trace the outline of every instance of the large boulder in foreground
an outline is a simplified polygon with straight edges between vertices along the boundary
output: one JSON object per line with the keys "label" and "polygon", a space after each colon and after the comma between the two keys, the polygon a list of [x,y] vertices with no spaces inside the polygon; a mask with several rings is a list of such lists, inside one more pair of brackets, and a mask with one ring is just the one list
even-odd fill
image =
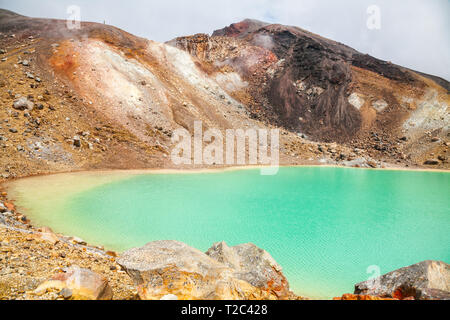
{"label": "large boulder in foreground", "polygon": [[88,269],[79,268],[78,266],[73,266],[66,269],[65,272],[56,274],[49,280],[39,285],[35,292],[37,294],[43,294],[49,290],[56,290],[64,292],[64,296],[68,299],[77,300],[111,300],[113,296],[112,290],[106,278]]}
{"label": "large boulder in foreground", "polygon": [[425,261],[414,265],[396,270],[381,276],[375,279],[356,284],[354,294],[402,299],[411,298],[419,300],[446,300],[450,299],[450,265],[440,261]]}
{"label": "large boulder in foreground", "polygon": [[130,249],[122,254],[116,262],[127,272],[138,287],[138,293],[141,299],[150,300],[160,299],[170,294],[177,296],[178,299],[201,299],[210,294],[214,291],[215,280],[227,272],[231,274],[231,269],[213,260],[200,251],[190,247],[183,243],[174,241],[157,241],[146,244],[144,247]]}
{"label": "large boulder in foreground", "polygon": [[206,254],[181,242],[173,241],[157,241],[146,244],[144,247],[131,249],[125,252],[117,259],[117,263],[127,272],[136,284],[140,298],[146,300],[155,300],[170,296],[182,300],[235,300],[258,299],[286,299],[294,295],[289,292],[287,281],[281,273],[281,269],[266,252],[253,245],[246,245],[230,248],[224,243],[214,245]]}
{"label": "large boulder in foreground", "polygon": [[279,298],[287,298],[290,294],[288,281],[282,273],[282,268],[272,257],[268,252],[250,243],[238,245],[230,248],[224,241],[213,245],[206,253],[210,257],[234,269],[234,276],[239,279],[245,281],[258,288],[275,295]]}

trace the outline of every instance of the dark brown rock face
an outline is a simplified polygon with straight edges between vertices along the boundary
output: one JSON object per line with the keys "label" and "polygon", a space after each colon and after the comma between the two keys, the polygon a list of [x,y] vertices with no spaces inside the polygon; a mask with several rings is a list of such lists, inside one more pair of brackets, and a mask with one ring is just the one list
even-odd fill
{"label": "dark brown rock face", "polygon": [[284,67],[273,77],[268,94],[270,102],[282,118],[282,123],[289,128],[303,132],[319,140],[343,142],[354,136],[361,127],[361,115],[358,109],[351,105],[348,100],[354,83],[353,71],[355,67],[378,74],[388,79],[406,83],[414,82],[414,78],[410,72],[405,69],[384,61],[379,60],[368,55],[364,55],[340,43],[326,39],[296,27],[290,27],[278,25],[271,25],[258,30],[257,34],[264,34],[272,39],[273,45],[271,50],[281,59],[285,60]]}
{"label": "dark brown rock face", "polygon": [[387,297],[400,299],[404,299],[412,297],[418,300],[445,300],[450,299],[450,265],[439,261],[425,261],[414,265],[396,270],[387,274],[383,275],[378,278],[364,282],[355,285],[355,294],[362,295],[370,295],[382,297]]}
{"label": "dark brown rock face", "polygon": [[[287,65],[274,79],[270,87],[269,96],[270,102],[282,116],[284,124],[291,128],[325,140],[330,136],[339,137],[343,139],[354,134],[359,129],[361,121],[359,113],[347,100],[349,84],[352,80],[351,69],[345,60],[345,56],[341,56],[332,51],[326,43],[322,43],[312,38],[303,36],[294,30],[290,33],[279,29],[271,29],[271,33],[274,33],[274,41],[279,44],[281,48],[289,48],[285,53],[279,50],[280,58],[285,59]],[[299,118],[304,119],[300,123]]]}
{"label": "dark brown rock face", "polygon": [[273,76],[265,81],[265,90],[257,92],[265,97],[261,101],[267,100],[270,110],[266,110],[268,114],[276,114],[277,118],[265,119],[290,129],[304,133],[316,140],[344,142],[354,137],[362,127],[362,116],[359,110],[349,103],[349,98],[355,86],[354,69],[360,69],[398,83],[411,84],[418,81],[412,72],[406,69],[361,53],[342,44],[319,36],[299,28],[280,25],[271,25],[250,20],[245,20],[214,32],[213,37],[223,37],[238,38],[254,46],[264,47],[274,53],[278,59],[279,64],[275,69]]}
{"label": "dark brown rock face", "polygon": [[[205,34],[177,38],[167,43],[191,54],[198,65],[210,75],[222,77],[223,73],[239,77],[245,85],[226,89],[233,97],[242,103],[248,116],[263,123],[283,128],[307,140],[338,143],[364,150],[374,159],[392,160],[423,165],[426,159],[434,159],[435,153],[441,162],[428,164],[443,166],[446,159],[440,151],[429,149],[426,153],[422,143],[428,131],[441,132],[437,138],[444,141],[446,133],[445,116],[427,114],[422,111],[433,103],[433,113],[440,113],[439,106],[445,104],[444,99],[448,93],[449,83],[445,80],[396,65],[359,52],[341,43],[320,36],[297,27],[263,23],[248,19],[214,32],[211,37]],[[432,130],[421,125],[434,119],[439,119],[443,122],[434,122]],[[399,136],[405,137],[401,146],[398,140]]]}
{"label": "dark brown rock face", "polygon": [[359,54],[353,54],[352,63],[354,66],[368,70],[376,73],[380,75],[389,79],[394,80],[406,82],[414,82],[414,79],[410,73],[406,69],[402,69],[395,66],[391,63],[377,59],[366,54],[367,55]]}

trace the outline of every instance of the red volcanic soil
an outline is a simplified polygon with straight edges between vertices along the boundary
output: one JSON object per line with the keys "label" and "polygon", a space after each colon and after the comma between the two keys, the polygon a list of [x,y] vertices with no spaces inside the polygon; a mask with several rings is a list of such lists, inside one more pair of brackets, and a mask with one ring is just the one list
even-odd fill
{"label": "red volcanic soil", "polygon": [[263,22],[257,20],[247,19],[240,22],[232,24],[229,26],[219,30],[213,32],[212,36],[218,36],[239,37],[245,36],[257,30],[270,24]]}

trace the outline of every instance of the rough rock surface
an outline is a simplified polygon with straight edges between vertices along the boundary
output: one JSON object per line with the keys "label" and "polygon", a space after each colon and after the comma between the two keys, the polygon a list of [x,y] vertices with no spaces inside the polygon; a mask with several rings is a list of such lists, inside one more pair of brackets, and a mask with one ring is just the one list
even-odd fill
{"label": "rough rock surface", "polygon": [[21,110],[27,110],[25,109],[32,110],[34,105],[34,104],[26,98],[25,97],[21,97],[15,101],[13,105],[14,109]]}
{"label": "rough rock surface", "polygon": [[112,290],[108,283],[108,280],[104,277],[88,269],[84,269],[77,266],[73,266],[67,269],[66,269],[64,273],[57,273],[49,280],[41,284],[34,292],[38,294],[44,294],[50,289],[55,289],[63,291],[64,298],[70,298],[76,300],[111,300],[113,296]]}
{"label": "rough rock surface", "polygon": [[235,271],[234,275],[238,278],[247,282],[254,286],[276,294],[279,297],[284,298],[289,296],[289,286],[287,280],[282,273],[282,269],[268,252],[251,243],[238,245],[230,248],[225,242],[220,242],[212,246],[206,253],[206,254],[219,262],[224,264],[234,269]]}
{"label": "rough rock surface", "polygon": [[450,265],[440,261],[425,261],[414,265],[396,270],[381,276],[375,279],[360,283],[355,285],[355,294],[371,295],[383,297],[389,297],[401,299],[412,297],[419,300],[450,299]]}
{"label": "rough rock surface", "polygon": [[364,301],[369,300],[367,301],[376,300],[395,300],[397,299],[389,298],[383,298],[375,296],[369,295],[365,295],[349,294],[345,294],[341,297],[336,297],[332,300],[341,300],[346,301],[344,300],[355,301]]}
{"label": "rough rock surface", "polygon": [[294,298],[293,294],[289,292],[288,284],[281,272],[280,268],[268,253],[252,245],[244,245],[230,248],[224,243],[214,245],[206,254],[183,243],[175,241],[154,241],[140,248],[135,248],[127,251],[120,256],[117,262],[130,276],[138,287],[138,293],[141,299],[151,300],[162,299],[168,295],[175,296],[181,300],[198,300],[271,299],[285,299]]}

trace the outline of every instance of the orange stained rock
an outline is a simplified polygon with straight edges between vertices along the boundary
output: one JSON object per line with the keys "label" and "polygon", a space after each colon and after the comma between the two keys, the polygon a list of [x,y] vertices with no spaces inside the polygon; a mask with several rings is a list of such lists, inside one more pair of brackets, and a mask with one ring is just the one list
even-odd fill
{"label": "orange stained rock", "polygon": [[15,211],[15,207],[14,204],[7,202],[4,203],[4,204],[6,208],[10,211]]}
{"label": "orange stained rock", "polygon": [[54,70],[60,73],[65,75],[71,79],[73,78],[73,73],[76,69],[78,65],[77,56],[71,43],[67,41],[63,41],[57,51],[55,52],[49,60],[50,65],[52,66]]}
{"label": "orange stained rock", "polygon": [[117,257],[117,253],[113,251],[106,251],[106,255],[113,257]]}
{"label": "orange stained rock", "polygon": [[352,301],[371,300],[397,300],[399,299],[387,298],[383,298],[375,296],[367,295],[361,295],[349,294],[345,294],[341,297],[336,297],[332,299],[335,300],[347,300]]}

